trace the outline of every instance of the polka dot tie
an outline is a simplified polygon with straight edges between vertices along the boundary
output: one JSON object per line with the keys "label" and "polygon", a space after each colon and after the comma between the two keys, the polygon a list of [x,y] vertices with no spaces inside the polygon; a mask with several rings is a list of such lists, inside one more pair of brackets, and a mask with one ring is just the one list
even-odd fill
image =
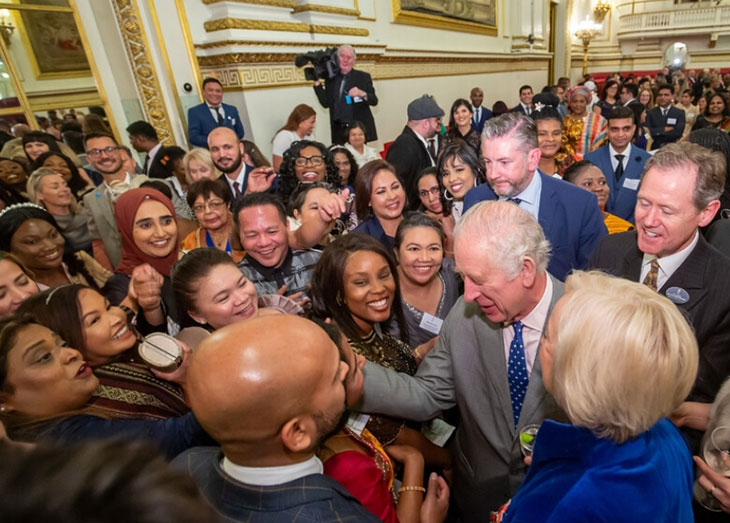
{"label": "polka dot tie", "polygon": [[517,427],[529,380],[525,358],[525,353],[522,335],[523,324],[518,321],[512,324],[515,333],[509,349],[508,372],[508,380],[513,413],[514,423]]}

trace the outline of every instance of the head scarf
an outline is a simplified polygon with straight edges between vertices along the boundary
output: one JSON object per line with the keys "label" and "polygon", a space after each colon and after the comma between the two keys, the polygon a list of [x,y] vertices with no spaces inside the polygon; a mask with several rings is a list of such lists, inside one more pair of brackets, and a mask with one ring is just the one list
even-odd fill
{"label": "head scarf", "polygon": [[[175,247],[166,257],[156,257],[143,253],[135,243],[133,237],[133,230],[136,213],[143,202],[147,200],[152,200],[160,202],[168,209],[176,221],[176,216],[173,204],[165,195],[156,190],[148,188],[139,188],[126,191],[115,202],[115,215],[122,240],[122,259],[115,271],[131,276],[132,272],[135,267],[146,263],[150,265],[161,274],[169,277],[171,269],[178,259],[178,251]],[[177,248],[177,238],[174,238],[175,245]]]}
{"label": "head scarf", "polygon": [[568,93],[568,102],[570,103],[576,95],[583,96],[588,104],[592,101],[592,92],[587,87],[583,86],[574,86]]}

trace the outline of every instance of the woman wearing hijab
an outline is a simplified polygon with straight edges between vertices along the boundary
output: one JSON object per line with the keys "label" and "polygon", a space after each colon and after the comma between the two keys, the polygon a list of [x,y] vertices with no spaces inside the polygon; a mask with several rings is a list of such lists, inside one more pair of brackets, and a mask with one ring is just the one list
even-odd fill
{"label": "woman wearing hijab", "polygon": [[171,269],[178,259],[178,231],[175,211],[172,202],[161,192],[147,188],[136,188],[123,193],[116,201],[115,214],[122,240],[122,259],[108,283],[107,296],[113,305],[119,304],[128,294],[137,300],[142,313],[138,315],[138,330],[143,333],[158,330],[165,330],[165,319],[169,325],[168,330],[172,335],[177,332],[180,319],[176,313],[170,279]]}

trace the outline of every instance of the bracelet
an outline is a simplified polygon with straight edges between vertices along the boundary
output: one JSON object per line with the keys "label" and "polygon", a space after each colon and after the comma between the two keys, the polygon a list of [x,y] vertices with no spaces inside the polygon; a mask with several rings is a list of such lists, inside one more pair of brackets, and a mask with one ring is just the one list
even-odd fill
{"label": "bracelet", "polygon": [[423,359],[422,358],[419,353],[419,349],[420,345],[413,350],[414,357],[419,361]]}
{"label": "bracelet", "polygon": [[424,487],[420,486],[401,486],[397,491],[398,494],[400,494],[407,491],[416,491],[421,492],[425,494],[426,493],[426,489]]}

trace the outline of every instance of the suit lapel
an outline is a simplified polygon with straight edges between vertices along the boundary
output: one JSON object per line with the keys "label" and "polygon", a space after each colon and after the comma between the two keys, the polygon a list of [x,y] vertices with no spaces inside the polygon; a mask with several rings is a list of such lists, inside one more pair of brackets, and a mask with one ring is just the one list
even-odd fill
{"label": "suit lapel", "polygon": [[[542,181],[542,185],[540,199],[540,203],[538,217],[538,221],[542,227],[545,235],[548,239],[552,237],[551,233],[554,224],[553,213],[555,207],[554,202],[556,195],[555,191],[551,188],[549,183],[545,183],[546,175]],[[543,175],[539,172],[535,175],[541,176]]]}
{"label": "suit lapel", "polygon": [[514,430],[514,422],[512,418],[512,407],[507,378],[507,364],[504,351],[503,329],[498,325],[488,320],[480,311],[480,316],[484,324],[479,333],[481,366],[485,369],[492,387],[488,383],[482,384],[485,388],[485,397],[491,398],[496,391],[499,404],[498,409],[504,418],[505,426],[510,427],[510,430]]}
{"label": "suit lapel", "polygon": [[710,253],[708,245],[704,239],[700,236],[697,244],[693,250],[687,258],[665,283],[663,287],[659,290],[659,294],[666,295],[666,291],[674,287],[684,289],[689,296],[689,300],[683,304],[677,304],[682,308],[688,311],[693,309],[703,298],[707,292],[704,282],[704,276],[706,272]]}

